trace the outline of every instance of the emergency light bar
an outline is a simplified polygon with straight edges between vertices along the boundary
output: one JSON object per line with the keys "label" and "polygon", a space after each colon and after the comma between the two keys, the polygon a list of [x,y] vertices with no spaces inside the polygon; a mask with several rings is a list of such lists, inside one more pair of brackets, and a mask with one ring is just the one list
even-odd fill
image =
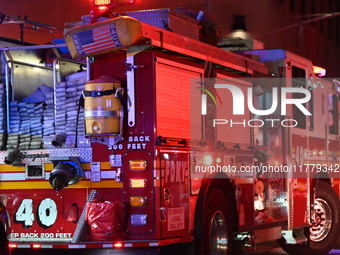
{"label": "emergency light bar", "polygon": [[108,6],[112,4],[112,0],[94,0],[94,5],[97,6]]}
{"label": "emergency light bar", "polygon": [[112,4],[114,3],[112,2],[116,2],[118,6],[119,5],[134,4],[135,2],[135,0],[115,0],[117,1],[109,0],[94,0],[94,5],[97,6],[108,6]]}
{"label": "emergency light bar", "polygon": [[323,68],[318,66],[313,66],[313,70],[314,74],[318,76],[318,77],[322,77],[326,75],[326,69]]}
{"label": "emergency light bar", "polygon": [[118,6],[127,5],[132,5],[136,3],[136,0],[90,0],[91,20],[92,23],[97,21],[96,20],[100,17],[105,16],[106,13],[107,15],[109,11]]}

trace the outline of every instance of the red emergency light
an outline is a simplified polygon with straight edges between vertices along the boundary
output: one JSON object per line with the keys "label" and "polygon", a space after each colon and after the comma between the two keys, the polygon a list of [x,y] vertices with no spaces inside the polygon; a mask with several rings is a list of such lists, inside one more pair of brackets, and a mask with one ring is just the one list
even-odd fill
{"label": "red emergency light", "polygon": [[121,243],[115,243],[113,246],[116,248],[122,248],[123,246],[123,244]]}
{"label": "red emergency light", "polygon": [[115,0],[117,1],[109,0],[94,0],[94,5],[97,6],[111,6],[109,5],[114,4],[114,2],[118,5],[134,4],[135,2],[135,0]]}
{"label": "red emergency light", "polygon": [[112,4],[112,0],[94,0],[94,5],[97,6],[108,6]]}
{"label": "red emergency light", "polygon": [[108,15],[111,10],[119,6],[128,5],[132,5],[136,3],[136,0],[90,0],[91,20],[91,22],[96,22],[98,18],[104,16]]}

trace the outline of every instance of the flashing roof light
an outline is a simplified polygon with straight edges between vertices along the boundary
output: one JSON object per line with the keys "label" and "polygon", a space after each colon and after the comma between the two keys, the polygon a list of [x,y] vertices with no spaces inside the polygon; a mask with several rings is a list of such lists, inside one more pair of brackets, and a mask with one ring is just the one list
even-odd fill
{"label": "flashing roof light", "polygon": [[114,4],[115,5],[131,5],[135,4],[136,1],[134,0],[115,0],[117,1],[109,0],[93,0],[93,4],[98,7],[105,6],[109,6]]}
{"label": "flashing roof light", "polygon": [[97,6],[107,6],[112,4],[112,0],[94,0],[94,5]]}
{"label": "flashing roof light", "polygon": [[316,76],[321,77],[325,76],[326,74],[326,69],[323,68],[318,66],[313,66],[313,72]]}
{"label": "flashing roof light", "polygon": [[109,15],[111,11],[115,8],[119,6],[130,5],[134,5],[136,2],[136,0],[90,0],[90,10],[91,23],[93,23],[97,22],[98,18],[103,17],[105,17],[105,15]]}

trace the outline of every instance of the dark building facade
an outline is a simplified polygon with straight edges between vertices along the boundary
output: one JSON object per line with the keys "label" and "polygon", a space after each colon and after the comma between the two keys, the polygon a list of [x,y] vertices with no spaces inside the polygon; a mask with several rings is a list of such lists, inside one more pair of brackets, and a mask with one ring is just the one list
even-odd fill
{"label": "dark building facade", "polygon": [[[176,0],[172,1],[158,0],[135,0],[135,5],[119,7],[114,10],[120,12],[135,10],[161,8],[168,8],[172,10],[183,7],[195,10],[202,10],[212,22],[216,22],[219,26],[221,38],[239,37],[245,39],[256,39],[264,43],[264,48],[283,48],[310,59],[316,65],[327,69],[326,77],[340,77],[339,59],[340,55],[340,16],[335,15],[328,15],[340,11],[340,0]],[[0,4],[0,12],[9,15],[25,17],[26,14],[28,19],[63,28],[65,22],[80,20],[81,16],[89,14],[89,0],[55,1],[52,7],[51,1],[36,0],[29,3],[23,0],[2,0]],[[33,43],[44,44],[52,40],[54,35],[25,30],[24,35],[25,40]],[[0,36],[4,36],[19,39],[20,26],[1,24],[0,29]],[[241,23],[244,31],[235,31],[235,22]],[[319,18],[314,23],[309,20]]]}

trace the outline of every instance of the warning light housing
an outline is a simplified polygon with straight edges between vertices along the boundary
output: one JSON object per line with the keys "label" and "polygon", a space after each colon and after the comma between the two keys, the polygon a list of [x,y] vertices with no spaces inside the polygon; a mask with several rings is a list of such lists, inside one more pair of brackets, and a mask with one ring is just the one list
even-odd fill
{"label": "warning light housing", "polygon": [[144,178],[130,178],[130,188],[135,189],[142,189],[146,188],[147,184],[147,180]]}
{"label": "warning light housing", "polygon": [[91,21],[92,23],[97,22],[97,19],[101,17],[106,17],[106,16],[110,17],[110,12],[112,12],[112,8],[113,9],[119,6],[130,5],[134,5],[136,2],[136,0],[90,0],[90,10]]}
{"label": "warning light housing", "polygon": [[130,170],[135,171],[142,171],[146,170],[147,166],[147,164],[146,160],[141,159],[139,160],[130,160],[129,162],[129,166]]}
{"label": "warning light housing", "polygon": [[145,196],[130,196],[130,205],[133,207],[142,207],[146,206],[147,202],[147,197]]}
{"label": "warning light housing", "polygon": [[106,6],[111,5],[113,1],[111,0],[94,0],[94,5],[97,6]]}
{"label": "warning light housing", "polygon": [[313,71],[316,76],[321,77],[325,76],[326,74],[326,69],[318,66],[313,66]]}

